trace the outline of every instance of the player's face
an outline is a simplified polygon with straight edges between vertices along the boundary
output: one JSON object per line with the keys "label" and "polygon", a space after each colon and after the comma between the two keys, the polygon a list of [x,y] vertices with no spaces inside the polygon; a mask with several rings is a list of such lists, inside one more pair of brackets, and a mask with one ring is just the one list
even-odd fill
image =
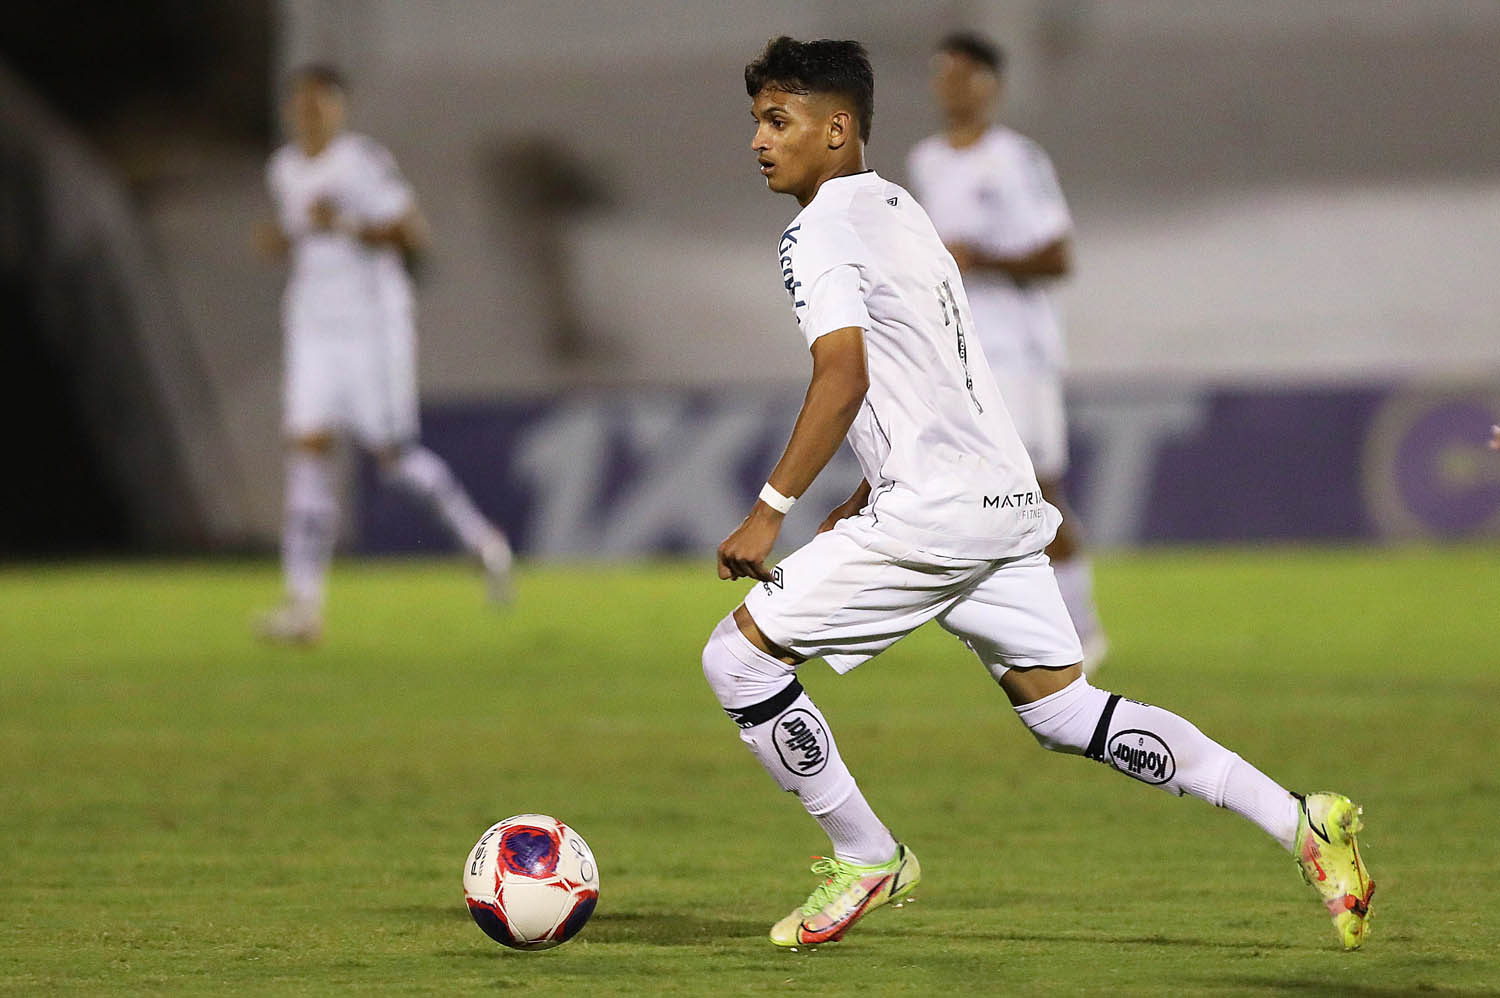
{"label": "player's face", "polygon": [[936,99],[945,116],[952,118],[969,119],[988,115],[999,89],[999,80],[996,74],[986,66],[958,53],[939,52],[932,59],[932,88]]}
{"label": "player's face", "polygon": [[768,188],[774,192],[794,195],[805,206],[828,171],[833,149],[830,144],[830,128],[834,127],[832,103],[824,96],[796,94],[768,88],[762,91],[754,98],[751,113],[757,125],[751,147]]}
{"label": "player's face", "polygon": [[342,93],[337,87],[311,79],[304,79],[297,82],[287,103],[286,114],[289,131],[304,148],[318,151],[342,129],[345,116],[345,105]]}

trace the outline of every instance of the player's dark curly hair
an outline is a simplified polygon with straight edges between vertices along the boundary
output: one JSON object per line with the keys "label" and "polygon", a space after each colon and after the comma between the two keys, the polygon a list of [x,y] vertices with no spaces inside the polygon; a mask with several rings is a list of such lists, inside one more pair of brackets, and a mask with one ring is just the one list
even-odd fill
{"label": "player's dark curly hair", "polygon": [[861,140],[868,141],[874,114],[874,77],[866,48],[857,41],[824,39],[804,42],[781,36],[771,40],[758,58],[745,67],[746,93],[753,98],[768,87],[798,94],[834,94],[852,101]]}
{"label": "player's dark curly hair", "polygon": [[1002,48],[986,37],[975,32],[961,31],[946,35],[938,44],[937,51],[941,53],[948,53],[964,56],[998,74],[1004,70],[1005,54]]}

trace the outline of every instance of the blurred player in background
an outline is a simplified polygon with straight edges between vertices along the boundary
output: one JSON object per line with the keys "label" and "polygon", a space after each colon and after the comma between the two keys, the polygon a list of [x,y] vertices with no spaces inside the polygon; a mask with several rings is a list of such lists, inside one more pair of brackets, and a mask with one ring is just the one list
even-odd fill
{"label": "blurred player in background", "polygon": [[933,89],[945,121],[944,132],[921,141],[910,154],[909,173],[915,193],[962,272],[979,339],[1018,432],[1032,460],[1043,494],[1065,514],[1055,540],[1047,548],[1058,584],[1083,644],[1085,671],[1092,674],[1106,656],[1108,644],[1094,603],[1092,573],[1075,515],[1064,500],[1062,481],[1069,460],[1062,380],[1064,349],[1060,325],[1046,286],[1071,272],[1070,215],[1049,159],[1037,143],[991,120],[1001,91],[1003,53],[987,39],[964,32],[943,39],[934,58]]}
{"label": "blurred player in background", "polygon": [[477,508],[441,458],[419,444],[413,292],[404,257],[424,249],[429,233],[413,194],[388,151],[368,137],[345,131],[345,86],[336,70],[315,64],[294,74],[285,119],[292,140],[271,155],[267,179],[276,210],[276,222],[259,228],[256,239],[265,253],[290,261],[282,307],[284,331],[284,429],[288,441],[282,550],[285,602],[258,620],[257,633],[271,641],[305,644],[320,639],[326,578],[337,531],[333,445],[348,435],[375,455],[385,480],[411,494],[433,510],[467,551],[482,561],[494,599],[509,598],[511,551],[506,538]]}
{"label": "blurred player in background", "polygon": [[[789,442],[751,511],[718,549],[718,577],[757,579],[744,601],[713,630],[701,654],[705,677],[749,751],[828,833],[835,854],[813,865],[821,881],[804,903],[770,928],[771,941],[784,947],[838,941],[864,914],[907,895],[921,878],[917,858],[876,816],[838,751],[827,722],[795,676],[804,661],[821,656],[840,674],[858,666],[932,619],[972,648],[1041,746],[1084,756],[1173,794],[1195,796],[1247,818],[1289,851],[1322,898],[1346,949],[1361,945],[1374,886],[1357,853],[1360,812],[1345,796],[1331,793],[1293,794],[1175,713],[1096,688],[1080,673],[1081,645],[1043,551],[1056,531],[1060,514],[1040,495],[1033,469],[982,353],[966,349],[972,316],[958,268],[922,208],[908,192],[865,167],[864,151],[874,107],[874,77],[864,48],[853,41],[798,42],[783,36],[744,71],[756,128],[751,146],[769,190],[794,197],[803,209],[780,239],[780,266],[795,316],[811,353],[812,377]],[[829,514],[814,539],[767,570],[785,514],[847,439],[865,475],[848,500]],[[983,878],[995,856],[980,856],[955,875]],[[1208,911],[1232,910],[1234,898],[1203,899]],[[900,716],[900,704],[878,704],[870,717]]]}

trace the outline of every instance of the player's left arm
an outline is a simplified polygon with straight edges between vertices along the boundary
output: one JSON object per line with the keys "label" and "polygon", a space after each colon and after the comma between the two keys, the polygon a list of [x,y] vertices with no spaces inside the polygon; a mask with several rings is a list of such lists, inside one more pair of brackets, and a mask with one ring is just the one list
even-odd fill
{"label": "player's left arm", "polygon": [[360,227],[357,234],[361,241],[370,246],[392,246],[408,256],[418,254],[426,250],[430,244],[430,228],[425,217],[414,202],[406,211],[391,221],[375,224],[367,224]]}
{"label": "player's left arm", "polygon": [[1027,253],[1018,255],[992,255],[966,244],[956,244],[948,247],[961,271],[987,271],[1001,273],[1022,284],[1039,279],[1061,278],[1072,272],[1072,253],[1070,239],[1065,234]]}
{"label": "player's left arm", "polygon": [[[869,386],[863,328],[845,327],[821,336],[812,343],[813,373],[804,402],[784,452],[767,482],[783,496],[800,497],[837,452],[860,409]],[[758,498],[748,516],[718,548],[718,574],[724,581],[750,577],[766,582],[772,578],[764,563],[770,555],[785,516]]]}
{"label": "player's left arm", "polygon": [[359,221],[353,233],[360,241],[371,247],[396,249],[409,259],[423,253],[430,244],[430,227],[413,191],[390,152],[372,141],[365,141],[361,146],[357,169],[352,179],[353,195],[351,203],[352,213]]}
{"label": "player's left arm", "polygon": [[1014,148],[1010,166],[996,179],[1004,192],[1000,203],[1005,214],[1005,228],[1011,237],[1005,241],[1015,247],[1027,247],[1024,251],[996,253],[972,244],[949,247],[961,271],[976,271],[1003,274],[1019,285],[1065,277],[1072,273],[1071,216],[1051,161],[1040,147],[1028,141]]}
{"label": "player's left arm", "polygon": [[818,529],[816,533],[823,533],[834,528],[842,520],[858,515],[868,503],[872,491],[872,487],[868,480],[862,479],[859,485],[847,500],[830,512]]}

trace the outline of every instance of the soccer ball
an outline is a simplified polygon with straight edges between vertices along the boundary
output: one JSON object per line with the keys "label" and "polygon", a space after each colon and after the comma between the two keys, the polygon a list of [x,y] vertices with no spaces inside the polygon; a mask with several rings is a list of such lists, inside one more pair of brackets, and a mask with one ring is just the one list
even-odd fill
{"label": "soccer ball", "polygon": [[506,946],[526,951],[556,947],[576,935],[593,914],[597,902],[599,883],[597,866],[589,846],[572,828],[550,816],[524,813],[502,820],[486,830],[468,855],[463,877],[467,906],[475,922],[489,937]]}

